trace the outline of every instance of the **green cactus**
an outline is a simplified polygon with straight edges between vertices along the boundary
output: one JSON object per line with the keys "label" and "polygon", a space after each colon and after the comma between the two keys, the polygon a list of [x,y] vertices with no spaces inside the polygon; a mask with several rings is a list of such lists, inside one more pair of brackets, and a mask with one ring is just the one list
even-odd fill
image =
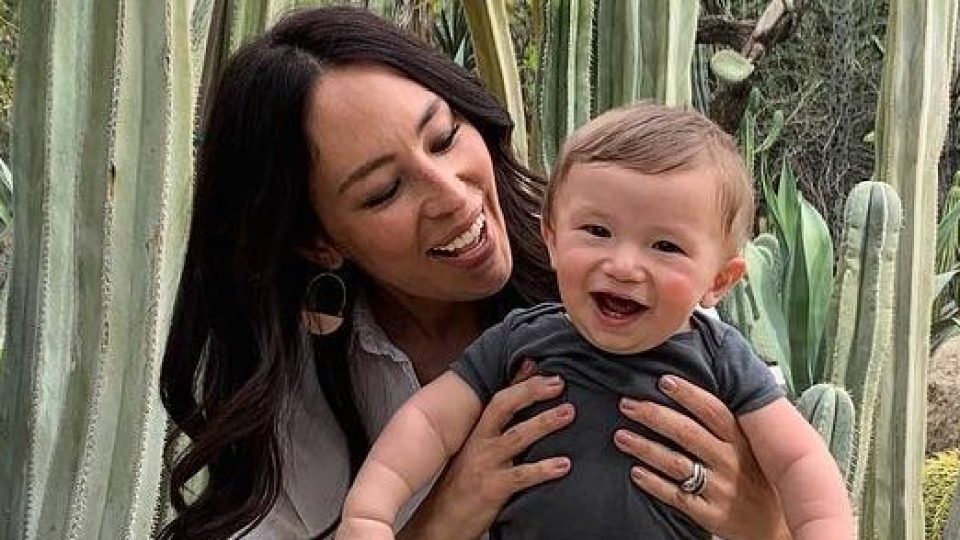
{"label": "green cactus", "polygon": [[889,371],[892,362],[891,337],[893,333],[893,281],[895,273],[895,261],[902,222],[900,202],[896,192],[887,184],[876,182],[860,182],[847,197],[841,248],[825,337],[826,371],[828,380],[845,388],[855,404],[859,421],[856,437],[854,462],[848,471],[846,479],[855,503],[862,502],[865,478],[873,439],[881,377],[884,371]]}
{"label": "green cactus", "polygon": [[853,461],[855,429],[855,408],[849,394],[842,388],[829,383],[819,383],[807,389],[801,396],[796,407],[824,439],[842,474],[846,479]]}
{"label": "green cactus", "polygon": [[885,60],[877,118],[876,179],[893,185],[903,201],[905,225],[896,262],[894,315],[893,366],[883,374],[877,423],[875,463],[868,481],[868,496],[860,522],[862,537],[920,538],[923,528],[923,511],[920,491],[925,441],[926,378],[933,280],[939,155],[945,138],[949,107],[949,85],[957,24],[958,0],[891,0],[889,10]]}
{"label": "green cactus", "polygon": [[669,105],[685,105],[691,102],[692,92],[690,68],[694,56],[696,27],[700,4],[695,0],[661,0],[656,2],[640,0],[624,0],[615,2],[597,2],[596,109],[598,113],[648,97]]}
{"label": "green cactus", "polygon": [[19,184],[14,192],[15,250],[11,281],[6,359],[0,369],[0,461],[0,538],[148,538],[152,532],[166,424],[156,382],[165,335],[182,259],[190,196],[192,97],[190,74],[187,0],[132,2],[32,0],[22,3],[14,112],[11,169]]}
{"label": "green cactus", "polygon": [[591,86],[590,75],[594,4],[592,0],[543,0],[544,29],[541,50],[541,63],[538,75],[538,92],[539,146],[538,164],[542,171],[550,171],[563,141],[575,128],[589,120],[591,111]]}

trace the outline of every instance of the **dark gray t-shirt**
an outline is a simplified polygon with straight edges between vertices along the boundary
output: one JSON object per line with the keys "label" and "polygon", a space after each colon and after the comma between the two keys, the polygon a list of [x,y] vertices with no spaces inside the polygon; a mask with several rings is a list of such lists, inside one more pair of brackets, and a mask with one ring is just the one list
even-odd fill
{"label": "dark gray t-shirt", "polygon": [[516,462],[533,462],[560,454],[572,458],[571,472],[563,478],[527,489],[514,496],[504,507],[490,531],[490,538],[511,540],[711,538],[709,534],[678,511],[646,494],[632,483],[628,472],[634,461],[615,447],[612,434],[619,428],[626,428],[681,451],[675,444],[619,414],[618,402],[622,395],[657,402],[684,412],[656,388],[660,375],[675,374],[717,395],[737,416],[765,406],[783,395],[766,365],[752,351],[745,339],[732,326],[697,313],[691,319],[691,331],[678,334],[659,346],[639,354],[617,355],[596,348],[577,333],[560,304],[544,304],[531,308],[512,311],[503,322],[487,330],[452,367],[476,392],[485,404],[495,392],[507,385],[522,360],[528,357],[538,363],[538,373],[562,375],[566,388],[559,398],[537,404],[518,413],[513,421],[520,422],[565,401],[574,404],[577,416],[571,425],[538,441],[518,457]]}

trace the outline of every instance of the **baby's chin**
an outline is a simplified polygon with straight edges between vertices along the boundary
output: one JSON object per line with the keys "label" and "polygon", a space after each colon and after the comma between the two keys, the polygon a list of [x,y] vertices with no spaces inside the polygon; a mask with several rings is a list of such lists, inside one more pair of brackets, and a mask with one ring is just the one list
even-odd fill
{"label": "baby's chin", "polygon": [[620,336],[598,335],[590,331],[586,331],[574,321],[574,325],[580,334],[592,345],[597,348],[612,354],[621,355],[628,355],[640,353],[653,348],[663,341],[653,342],[637,338],[633,339],[627,336]]}

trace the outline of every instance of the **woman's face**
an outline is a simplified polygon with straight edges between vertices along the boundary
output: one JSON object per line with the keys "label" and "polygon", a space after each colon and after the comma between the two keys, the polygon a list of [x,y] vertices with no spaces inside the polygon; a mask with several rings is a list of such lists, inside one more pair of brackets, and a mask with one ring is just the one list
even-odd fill
{"label": "woman's face", "polygon": [[490,153],[476,128],[455,114],[441,97],[386,68],[371,66],[351,66],[332,69],[323,74],[313,93],[308,128],[315,149],[311,201],[327,233],[329,246],[364,270],[380,287],[397,296],[440,301],[469,301],[488,297],[503,287],[513,269],[508,239],[497,195]]}

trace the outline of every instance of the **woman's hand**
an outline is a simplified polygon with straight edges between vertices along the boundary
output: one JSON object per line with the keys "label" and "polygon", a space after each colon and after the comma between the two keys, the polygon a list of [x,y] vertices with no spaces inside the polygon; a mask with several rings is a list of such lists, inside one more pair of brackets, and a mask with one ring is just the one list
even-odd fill
{"label": "woman's hand", "polygon": [[505,502],[516,492],[542,482],[564,476],[570,469],[570,459],[558,456],[533,463],[514,465],[513,458],[535,441],[569,424],[574,419],[574,410],[571,404],[560,405],[504,430],[516,412],[537,402],[558,396],[563,388],[563,381],[558,377],[531,376],[534,370],[533,362],[525,361],[514,380],[515,384],[496,393],[482,414],[472,433],[436,483],[430,494],[398,535],[398,539],[474,539],[484,534]]}
{"label": "woman's hand", "polygon": [[630,472],[634,483],[651,495],[681,511],[715,535],[732,540],[790,538],[776,494],[760,470],[747,441],[732,414],[722,402],[706,391],[678,377],[665,376],[660,379],[660,390],[690,412],[700,423],[676,411],[652,402],[640,402],[624,398],[621,402],[621,411],[625,416],[644,425],[676,443],[698,458],[706,469],[707,482],[699,496],[680,490],[679,483],[691,475],[693,464],[689,458],[660,444],[625,430],[619,430],[614,437],[616,445],[623,451],[640,461]]}

